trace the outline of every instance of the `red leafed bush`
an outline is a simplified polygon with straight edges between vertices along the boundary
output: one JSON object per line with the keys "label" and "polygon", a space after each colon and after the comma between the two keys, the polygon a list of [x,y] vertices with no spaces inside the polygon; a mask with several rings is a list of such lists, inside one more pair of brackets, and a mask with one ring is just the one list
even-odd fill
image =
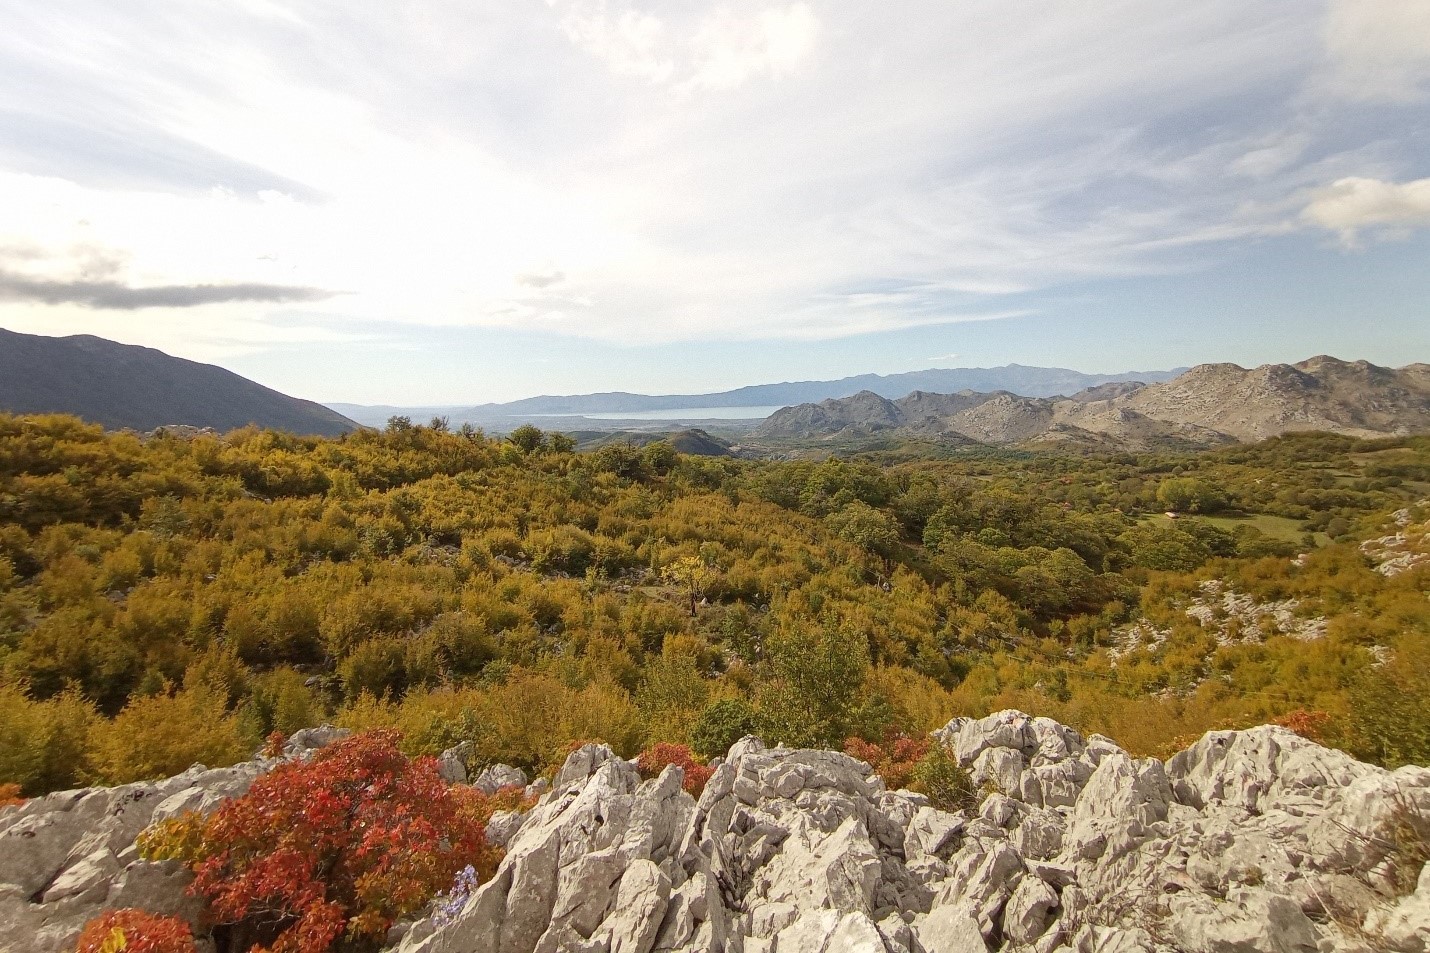
{"label": "red leafed bush", "polygon": [[77,953],[178,953],[194,953],[196,947],[188,924],[177,918],[157,915],[143,910],[130,908],[106,911],[88,922],[79,937],[76,948]]}
{"label": "red leafed bush", "polygon": [[1297,709],[1275,719],[1274,723],[1310,740],[1322,742],[1325,736],[1325,731],[1331,720],[1331,715],[1325,711]]}
{"label": "red leafed bush", "polygon": [[930,742],[925,738],[911,738],[902,734],[890,734],[881,745],[855,736],[845,740],[844,749],[846,754],[870,764],[878,775],[883,778],[888,788],[897,790],[906,787],[912,782],[916,765],[929,752]]}
{"label": "red leafed bush", "polygon": [[699,761],[688,746],[661,742],[640,753],[637,759],[637,767],[643,777],[652,778],[658,775],[669,765],[677,765],[684,770],[683,788],[693,796],[698,798],[714,770]]}
{"label": "red leafed bush", "polygon": [[4,784],[0,784],[0,809],[12,806],[17,806],[24,803],[26,799],[21,796],[21,790],[19,784],[9,783]]}
{"label": "red leafed bush", "polygon": [[288,761],[257,780],[245,796],[227,803],[207,821],[188,859],[196,877],[192,890],[208,900],[215,922],[255,926],[272,938],[271,953],[323,953],[341,940],[360,946],[380,940],[395,920],[420,908],[469,864],[489,878],[501,854],[484,841],[484,820],[491,813],[481,792],[444,783],[432,758],[409,759],[398,750],[398,732],[385,730],[354,735],[320,750],[310,762]]}

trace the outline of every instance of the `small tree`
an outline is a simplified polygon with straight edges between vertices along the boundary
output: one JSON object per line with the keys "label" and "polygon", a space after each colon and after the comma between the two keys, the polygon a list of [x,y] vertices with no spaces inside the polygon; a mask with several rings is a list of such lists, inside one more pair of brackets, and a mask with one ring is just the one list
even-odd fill
{"label": "small tree", "polygon": [[1162,481],[1157,488],[1157,499],[1167,510],[1194,513],[1214,512],[1226,506],[1225,496],[1215,488],[1201,480],[1189,477],[1177,477]]}
{"label": "small tree", "polygon": [[688,746],[661,742],[642,752],[637,759],[637,767],[643,777],[650,778],[658,776],[667,766],[676,765],[683,769],[683,789],[698,799],[714,770],[697,760]]}
{"label": "small tree", "polygon": [[748,735],[757,733],[759,729],[758,713],[746,700],[738,698],[725,698],[714,702],[702,712],[690,731],[690,739],[696,751],[708,758],[723,756],[735,742]]}
{"label": "small tree", "polygon": [[530,424],[524,424],[512,430],[508,436],[509,442],[515,446],[525,454],[531,454],[546,449],[548,445],[547,435],[540,429]]}
{"label": "small tree", "polygon": [[693,618],[697,613],[697,601],[718,578],[718,571],[699,557],[686,555],[679,558],[661,570],[661,576],[669,583],[682,589],[688,597],[690,613]]}
{"label": "small tree", "polygon": [[861,501],[856,500],[826,518],[826,522],[839,537],[881,557],[887,565],[899,540],[898,524],[892,516]]}
{"label": "small tree", "polygon": [[761,712],[777,741],[798,746],[827,746],[835,744],[852,735],[862,689],[870,662],[866,636],[834,625],[822,625],[810,631],[787,632],[771,640],[770,661],[773,677],[761,693]]}

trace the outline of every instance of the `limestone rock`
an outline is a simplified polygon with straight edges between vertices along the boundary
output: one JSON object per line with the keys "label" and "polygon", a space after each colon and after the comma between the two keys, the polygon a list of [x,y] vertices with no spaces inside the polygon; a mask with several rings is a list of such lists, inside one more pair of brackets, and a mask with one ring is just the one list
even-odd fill
{"label": "limestone rock", "polygon": [[[1371,947],[1398,953],[1430,953],[1430,873],[1406,869],[1415,840],[1430,840],[1430,768],[1384,771],[1276,728],[1211,733],[1167,762],[1133,758],[1104,737],[1082,735],[1048,719],[1006,710],[982,719],[956,719],[933,734],[980,783],[996,790],[967,812],[938,811],[922,794],[887,790],[866,764],[836,752],[772,747],[745,737],[718,763],[698,802],[685,793],[677,766],[648,781],[607,747],[589,744],[570,754],[548,788],[503,765],[468,774],[470,750],[444,752],[445,775],[490,791],[514,785],[541,798],[529,812],[498,812],[487,825],[489,842],[506,847],[506,858],[450,923],[423,917],[394,929],[388,939],[400,953],[1127,953],[1358,953]],[[263,758],[213,772],[199,765],[163,782],[58,793],[0,813],[0,946],[10,953],[56,953],[70,948],[81,925],[102,907],[135,906],[203,922],[181,865],[138,861],[132,840],[153,819],[216,808],[278,762]],[[318,728],[292,738],[284,757],[305,758],[342,733]]]}
{"label": "limestone rock", "polygon": [[520,769],[502,763],[485,767],[471,782],[472,786],[489,795],[495,793],[502,788],[511,787],[526,788],[528,781],[527,775]]}

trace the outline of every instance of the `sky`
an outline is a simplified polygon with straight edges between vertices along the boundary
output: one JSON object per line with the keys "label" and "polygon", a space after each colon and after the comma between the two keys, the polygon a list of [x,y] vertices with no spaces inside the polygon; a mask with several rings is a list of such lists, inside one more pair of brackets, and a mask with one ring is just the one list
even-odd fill
{"label": "sky", "polygon": [[1395,366],[1430,359],[1430,3],[1425,0],[807,0],[466,0],[125,0],[0,1],[0,327],[41,335],[92,334],[221,365],[282,391],[317,400],[410,405],[473,404],[555,392],[699,393],[758,383],[1012,362],[1115,373],[1230,360],[1247,366],[1326,353]]}

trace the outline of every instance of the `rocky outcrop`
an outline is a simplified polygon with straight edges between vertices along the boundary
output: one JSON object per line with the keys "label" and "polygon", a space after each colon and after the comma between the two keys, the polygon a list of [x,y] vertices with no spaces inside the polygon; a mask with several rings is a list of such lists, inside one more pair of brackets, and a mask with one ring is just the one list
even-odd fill
{"label": "rocky outcrop", "polygon": [[[1211,733],[1167,762],[1134,758],[1100,735],[1087,738],[1053,721],[1007,710],[980,720],[956,719],[936,733],[982,791],[975,805],[951,812],[910,791],[889,791],[867,765],[838,752],[767,747],[753,737],[740,740],[720,762],[698,801],[685,793],[677,766],[650,780],[604,746],[588,745],[571,754],[531,811],[494,815],[488,834],[508,851],[494,878],[476,889],[462,908],[397,926],[389,937],[393,953],[1090,953],[1145,950],[1196,953],[1317,953],[1375,951],[1430,953],[1430,872],[1423,868],[1430,836],[1430,769],[1409,767],[1387,772],[1274,727]],[[135,906],[197,919],[181,868],[138,860],[132,842],[146,824],[189,808],[211,810],[276,762],[259,759],[230,769],[191,771],[163,782],[55,794],[0,814],[0,921],[12,928],[0,935],[5,953],[49,953],[69,948],[80,926],[103,907]],[[337,736],[332,728],[295,735],[286,756],[301,757]],[[516,770],[499,766],[474,773],[473,784],[502,786],[526,781]],[[468,753],[458,748],[439,759],[449,772],[466,774]]]}
{"label": "rocky outcrop", "polygon": [[767,748],[754,738],[743,739],[720,763],[698,802],[683,793],[677,767],[648,782],[605,747],[587,746],[574,754],[510,841],[507,859],[451,923],[414,923],[400,942],[399,953],[666,953],[950,953],[1175,950],[1215,953],[1430,949],[1430,875],[1404,868],[1416,860],[1414,840],[1430,838],[1430,770],[1409,767],[1388,773],[1274,727],[1211,734],[1167,762],[1134,758],[1103,737],[1084,738],[1056,722],[1009,711],[978,720],[958,719],[936,733],[985,792],[976,811],[942,811],[920,794],[888,790],[866,765],[837,752]]}

